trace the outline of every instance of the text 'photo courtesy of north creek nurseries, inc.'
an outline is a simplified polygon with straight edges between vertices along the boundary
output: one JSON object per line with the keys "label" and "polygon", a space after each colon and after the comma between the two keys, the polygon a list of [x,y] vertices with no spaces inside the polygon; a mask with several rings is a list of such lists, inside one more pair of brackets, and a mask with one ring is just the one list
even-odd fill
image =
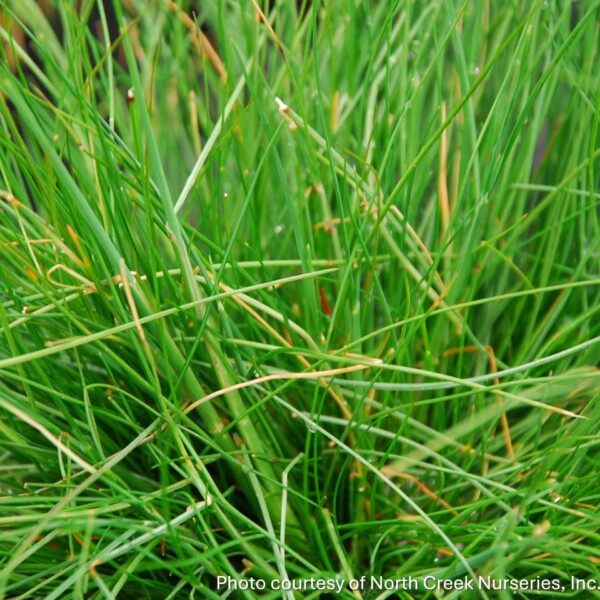
{"label": "text 'photo courtesy of north creek nurseries, inc.'", "polygon": [[0,600],[330,600],[600,600],[600,0],[0,0]]}

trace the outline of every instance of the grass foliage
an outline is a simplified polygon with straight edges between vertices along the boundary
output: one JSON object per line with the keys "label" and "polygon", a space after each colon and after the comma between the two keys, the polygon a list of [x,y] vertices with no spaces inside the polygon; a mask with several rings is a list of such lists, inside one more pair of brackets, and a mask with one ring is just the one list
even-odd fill
{"label": "grass foliage", "polygon": [[[218,598],[217,577],[277,579],[400,577],[600,578],[598,365],[600,360],[599,2],[456,0],[325,0],[314,2],[83,0],[1,0],[0,85],[0,598]],[[434,592],[364,590],[362,597],[434,598]],[[281,597],[279,592],[236,591],[232,598]],[[526,592],[499,592],[498,598],[528,597]],[[483,590],[469,597],[497,597]]]}

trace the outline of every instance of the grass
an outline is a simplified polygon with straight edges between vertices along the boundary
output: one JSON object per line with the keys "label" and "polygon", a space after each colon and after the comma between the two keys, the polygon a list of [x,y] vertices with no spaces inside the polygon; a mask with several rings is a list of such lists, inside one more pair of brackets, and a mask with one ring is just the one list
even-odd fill
{"label": "grass", "polygon": [[[557,580],[565,597],[598,597],[598,592],[572,589],[571,577],[600,583],[599,461],[600,265],[600,149],[599,2],[391,1],[251,2],[2,0],[0,82],[0,598],[323,598],[315,584],[297,592],[275,590],[278,581],[342,581],[340,598],[435,598],[427,579]],[[482,587],[469,592],[447,591],[446,598],[556,597],[557,591],[489,591]],[[392,580],[413,577],[421,589],[377,590],[370,577]],[[233,581],[264,582],[266,589],[234,589]],[[368,584],[353,593],[348,583],[363,576]]]}

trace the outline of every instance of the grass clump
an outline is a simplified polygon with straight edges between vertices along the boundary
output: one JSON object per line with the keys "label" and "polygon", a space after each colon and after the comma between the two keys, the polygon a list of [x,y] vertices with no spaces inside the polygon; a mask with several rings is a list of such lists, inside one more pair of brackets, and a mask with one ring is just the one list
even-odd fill
{"label": "grass clump", "polygon": [[[117,0],[92,2],[3,0],[1,13],[0,110],[0,598],[50,598],[319,597],[318,588],[280,592],[273,581],[342,581],[340,597],[435,597],[425,579],[557,580],[572,597],[571,578],[599,580],[598,482],[599,244],[599,146],[598,2],[368,2],[214,2]],[[349,582],[362,578],[415,578],[421,590],[350,590]],[[266,590],[218,589],[219,578],[265,582]],[[530,592],[477,589],[463,597],[528,597]]]}

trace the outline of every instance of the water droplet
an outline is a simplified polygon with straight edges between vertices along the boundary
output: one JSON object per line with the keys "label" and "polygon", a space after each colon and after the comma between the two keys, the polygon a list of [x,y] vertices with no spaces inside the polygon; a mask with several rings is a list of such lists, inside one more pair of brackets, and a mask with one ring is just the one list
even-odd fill
{"label": "water droplet", "polygon": [[315,423],[312,421],[305,421],[309,433],[314,433],[317,431],[317,427]]}

